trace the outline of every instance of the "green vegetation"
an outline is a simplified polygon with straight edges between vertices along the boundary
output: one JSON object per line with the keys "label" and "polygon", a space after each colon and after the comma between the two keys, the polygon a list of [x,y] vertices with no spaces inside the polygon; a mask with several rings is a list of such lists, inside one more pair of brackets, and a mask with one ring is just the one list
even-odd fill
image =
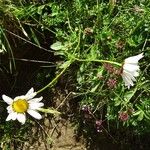
{"label": "green vegetation", "polygon": [[[14,97],[27,91],[30,87],[35,87],[38,93],[46,97],[44,101],[46,108],[55,107],[52,95],[58,88],[67,90],[72,96],[70,103],[76,107],[74,112],[71,110],[66,112],[62,109],[58,109],[62,114],[73,113],[72,121],[80,132],[82,126],[82,133],[86,138],[95,136],[96,139],[101,136],[101,132],[106,133],[114,142],[125,144],[124,139],[120,138],[122,132],[129,133],[124,137],[133,136],[145,136],[150,133],[150,76],[149,72],[150,68],[150,0],[122,0],[118,1],[112,0],[107,1],[101,0],[92,1],[90,0],[58,0],[54,1],[46,0],[33,0],[28,2],[27,0],[0,0],[0,78],[1,94],[10,94],[10,97]],[[7,105],[1,99],[0,104],[0,113],[6,115],[0,115],[0,141],[2,149],[10,149],[11,145],[16,145],[20,146],[23,142],[27,140],[29,136],[27,130],[39,123],[31,118],[27,119],[25,126],[13,121],[5,122],[7,115],[6,109]],[[144,58],[139,61],[140,69],[140,74],[133,86],[129,89],[125,86],[121,76],[122,70],[121,66],[126,58],[140,54],[144,52]],[[21,70],[23,65],[26,65],[22,68],[26,70]],[[53,117],[49,115],[50,120]],[[32,67],[28,69],[31,64]]]}

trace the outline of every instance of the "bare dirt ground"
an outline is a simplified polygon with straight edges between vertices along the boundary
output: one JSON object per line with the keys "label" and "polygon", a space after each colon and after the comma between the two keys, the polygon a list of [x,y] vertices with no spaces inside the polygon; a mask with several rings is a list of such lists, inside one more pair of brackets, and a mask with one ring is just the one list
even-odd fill
{"label": "bare dirt ground", "polygon": [[[75,137],[75,129],[69,121],[65,120],[60,120],[59,122],[55,120],[52,120],[51,122],[47,119],[45,119],[44,124],[45,127],[40,126],[42,130],[38,132],[43,134],[44,135],[40,134],[38,139],[36,140],[38,141],[33,141],[33,139],[29,139],[29,141],[25,142],[23,146],[22,150],[86,150],[85,145],[85,143],[83,139],[80,139],[80,141],[77,141]],[[33,136],[36,136],[37,132],[36,129],[32,128]]]}

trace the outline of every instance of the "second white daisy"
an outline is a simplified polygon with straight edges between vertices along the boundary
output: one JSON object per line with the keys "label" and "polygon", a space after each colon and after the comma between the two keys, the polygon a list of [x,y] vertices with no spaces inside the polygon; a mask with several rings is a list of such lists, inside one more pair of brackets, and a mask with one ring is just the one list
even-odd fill
{"label": "second white daisy", "polygon": [[18,96],[13,99],[5,95],[2,95],[3,100],[9,105],[7,108],[8,114],[9,114],[7,118],[6,117],[6,121],[13,120],[17,120],[21,123],[24,124],[26,120],[26,112],[32,116],[33,117],[37,119],[41,119],[43,117],[37,112],[43,105],[44,107],[44,103],[40,102],[43,98],[44,97],[34,98],[35,97],[37,93],[36,92],[35,93],[33,88],[31,88],[27,93],[27,94],[20,96]]}
{"label": "second white daisy", "polygon": [[139,72],[140,68],[138,64],[138,61],[142,58],[144,57],[142,52],[141,54],[127,58],[125,60],[123,65],[123,69],[122,74],[121,73],[123,79],[125,83],[125,86],[127,86],[129,90],[130,86],[132,86],[135,84],[132,82],[136,81],[135,77],[139,76]]}

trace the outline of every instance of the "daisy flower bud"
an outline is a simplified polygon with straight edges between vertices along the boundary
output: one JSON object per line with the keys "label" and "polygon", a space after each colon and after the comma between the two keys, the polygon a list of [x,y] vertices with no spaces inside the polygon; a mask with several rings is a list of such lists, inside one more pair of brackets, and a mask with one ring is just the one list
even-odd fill
{"label": "daisy flower bud", "polygon": [[40,102],[43,98],[44,97],[34,98],[35,97],[37,93],[36,92],[35,93],[33,88],[31,88],[25,95],[19,96],[18,96],[13,99],[5,95],[2,95],[3,100],[9,105],[7,108],[8,114],[9,114],[7,118],[6,117],[6,121],[13,120],[17,120],[21,123],[24,124],[26,120],[26,113],[30,114],[33,117],[37,119],[41,119],[42,117],[38,112],[37,113],[38,109],[42,107],[43,105],[44,107],[44,103]]}
{"label": "daisy flower bud", "polygon": [[124,83],[125,81],[125,86],[129,87],[128,88],[129,90],[130,86],[132,86],[135,84],[132,82],[136,81],[135,77],[139,76],[140,66],[139,68],[138,62],[140,59],[144,57],[142,52],[141,54],[127,58],[126,58],[124,62],[123,66],[122,70],[123,69],[121,76],[122,76]]}

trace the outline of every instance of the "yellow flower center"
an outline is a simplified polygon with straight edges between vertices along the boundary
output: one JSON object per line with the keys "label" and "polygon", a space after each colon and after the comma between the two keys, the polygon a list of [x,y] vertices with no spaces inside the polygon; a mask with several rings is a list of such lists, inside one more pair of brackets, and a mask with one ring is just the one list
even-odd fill
{"label": "yellow flower center", "polygon": [[28,100],[22,99],[17,99],[19,100],[15,101],[12,103],[12,107],[15,112],[22,113],[26,112],[29,106],[28,102],[26,101]]}

